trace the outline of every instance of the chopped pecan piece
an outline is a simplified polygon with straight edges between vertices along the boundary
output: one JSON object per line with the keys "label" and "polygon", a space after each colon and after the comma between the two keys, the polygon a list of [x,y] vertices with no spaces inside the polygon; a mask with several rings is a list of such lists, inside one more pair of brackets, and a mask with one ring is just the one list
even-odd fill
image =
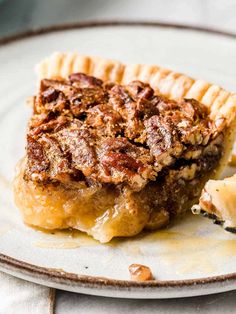
{"label": "chopped pecan piece", "polygon": [[154,280],[153,274],[152,273],[149,267],[144,265],[138,264],[132,264],[129,266],[129,270],[131,277],[131,279],[135,281],[147,281]]}
{"label": "chopped pecan piece", "polygon": [[78,86],[82,88],[89,87],[100,87],[103,85],[103,81],[97,78],[87,75],[83,73],[74,73],[70,75],[69,74],[69,79],[72,83],[76,83],[76,86]]}
{"label": "chopped pecan piece", "polygon": [[141,147],[137,147],[129,142],[126,138],[117,138],[115,139],[108,139],[103,142],[100,148],[99,156],[99,160],[101,165],[101,172],[100,179],[105,182],[120,183],[124,181],[128,181],[131,186],[135,189],[139,189],[143,187],[146,183],[148,179],[155,180],[155,172],[151,166],[151,158],[148,153],[146,149]]}

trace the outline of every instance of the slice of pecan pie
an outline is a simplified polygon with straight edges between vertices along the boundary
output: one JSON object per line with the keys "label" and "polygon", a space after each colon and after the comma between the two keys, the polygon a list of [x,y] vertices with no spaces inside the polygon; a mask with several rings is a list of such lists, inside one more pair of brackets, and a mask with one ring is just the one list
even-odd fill
{"label": "slice of pecan pie", "polygon": [[75,228],[85,232],[102,242],[107,242],[116,236],[132,236],[144,229],[157,229],[168,224],[173,218],[189,209],[198,199],[204,185],[209,178],[216,177],[228,158],[234,138],[235,126],[236,96],[217,86],[157,67],[144,65],[126,66],[114,61],[97,58],[85,57],[75,54],[64,54],[56,53],[39,64],[40,88],[38,94],[33,101],[33,114],[29,122],[27,137],[26,157],[19,163],[15,184],[15,194],[16,204],[21,210],[25,222],[30,225],[48,229]]}

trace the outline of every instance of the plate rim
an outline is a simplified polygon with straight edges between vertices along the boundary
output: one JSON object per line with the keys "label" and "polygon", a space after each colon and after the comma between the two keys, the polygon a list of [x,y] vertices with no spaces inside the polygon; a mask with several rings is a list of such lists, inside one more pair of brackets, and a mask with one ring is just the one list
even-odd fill
{"label": "plate rim", "polygon": [[4,268],[9,270],[14,269],[19,270],[25,275],[31,274],[32,275],[37,275],[37,278],[43,279],[46,277],[54,278],[57,281],[55,282],[64,284],[69,281],[74,283],[78,283],[82,285],[87,283],[91,288],[91,286],[99,288],[113,288],[115,287],[128,289],[126,288],[164,288],[185,287],[200,286],[204,284],[211,284],[229,282],[236,279],[236,272],[224,275],[215,276],[209,277],[205,277],[194,279],[172,280],[160,280],[142,281],[138,281],[115,279],[105,277],[101,276],[95,276],[83,275],[72,273],[59,269],[55,268],[51,268],[39,266],[20,260],[14,258],[4,254],[0,253],[0,265]]}
{"label": "plate rim", "polygon": [[121,20],[88,20],[88,21],[51,25],[44,27],[35,28],[13,34],[1,37],[0,40],[0,46],[10,44],[16,41],[22,40],[50,33],[58,32],[68,30],[78,29],[93,28],[107,27],[132,26],[155,27],[175,29],[182,29],[190,31],[195,31],[201,33],[206,33],[236,39],[236,32],[223,31],[216,28],[196,26],[190,24],[174,23],[170,23],[157,21]]}
{"label": "plate rim", "polygon": [[[0,265],[2,269],[6,271],[12,269],[16,271],[21,271],[22,274],[39,278],[43,280],[46,276],[54,279],[59,283],[68,285],[68,282],[83,286],[84,285],[88,285],[88,287],[128,289],[134,288],[139,290],[145,288],[186,288],[195,287],[203,285],[213,285],[217,283],[222,283],[236,280],[236,272],[230,273],[229,274],[206,277],[192,279],[170,280],[155,280],[143,282],[139,282],[130,280],[122,280],[96,276],[82,275],[71,273],[54,268],[49,268],[35,265],[19,260],[7,255],[5,255],[0,252]],[[106,20],[106,21],[93,20],[91,21],[53,25],[29,30],[0,38],[0,47],[22,40],[42,35],[52,33],[63,31],[88,28],[130,26],[156,27],[174,29],[180,29],[232,38],[236,39],[236,33],[229,32],[207,27],[201,27],[185,24],[176,24],[153,21]]]}

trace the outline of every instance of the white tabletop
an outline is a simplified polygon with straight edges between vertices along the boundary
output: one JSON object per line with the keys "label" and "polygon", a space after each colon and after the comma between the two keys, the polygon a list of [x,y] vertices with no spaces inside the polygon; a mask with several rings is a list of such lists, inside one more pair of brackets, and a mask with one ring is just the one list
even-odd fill
{"label": "white tabletop", "polygon": [[[236,20],[235,16],[236,8],[236,1],[232,0],[147,0],[118,0],[114,1],[104,0],[4,0],[0,5],[0,37],[16,33],[17,32],[48,25],[97,19],[101,20],[108,19],[115,19],[161,21],[175,23],[181,23],[214,28],[225,31],[236,33]],[[135,300],[113,299],[75,294],[61,291],[56,291],[56,313],[125,313],[131,312],[136,313],[222,313],[236,313],[236,292],[231,292],[215,295],[200,297],[182,299],[162,300]],[[1,300],[0,302],[0,314],[1,312]]]}

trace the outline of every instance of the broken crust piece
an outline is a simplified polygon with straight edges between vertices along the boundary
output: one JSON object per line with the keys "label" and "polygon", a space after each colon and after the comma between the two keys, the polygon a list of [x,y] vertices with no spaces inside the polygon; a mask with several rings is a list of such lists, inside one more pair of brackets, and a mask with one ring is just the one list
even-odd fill
{"label": "broken crust piece", "polygon": [[39,93],[33,102],[34,113],[29,123],[26,157],[19,163],[14,186],[16,203],[21,210],[25,222],[30,225],[47,229],[74,228],[86,232],[102,242],[107,242],[116,236],[132,236],[144,229],[157,229],[169,223],[173,218],[189,209],[198,200],[201,190],[208,179],[217,177],[222,167],[227,163],[235,134],[236,95],[225,91],[220,87],[155,66],[141,65],[124,65],[116,61],[73,54],[55,53],[38,66],[39,79],[41,80]]}
{"label": "broken crust piece", "polygon": [[217,224],[221,225],[225,230],[231,232],[236,233],[236,173],[234,176],[226,178],[222,180],[209,180],[206,184],[203,190],[199,201],[199,205],[194,205],[192,208],[193,213],[202,215],[213,220]]}

